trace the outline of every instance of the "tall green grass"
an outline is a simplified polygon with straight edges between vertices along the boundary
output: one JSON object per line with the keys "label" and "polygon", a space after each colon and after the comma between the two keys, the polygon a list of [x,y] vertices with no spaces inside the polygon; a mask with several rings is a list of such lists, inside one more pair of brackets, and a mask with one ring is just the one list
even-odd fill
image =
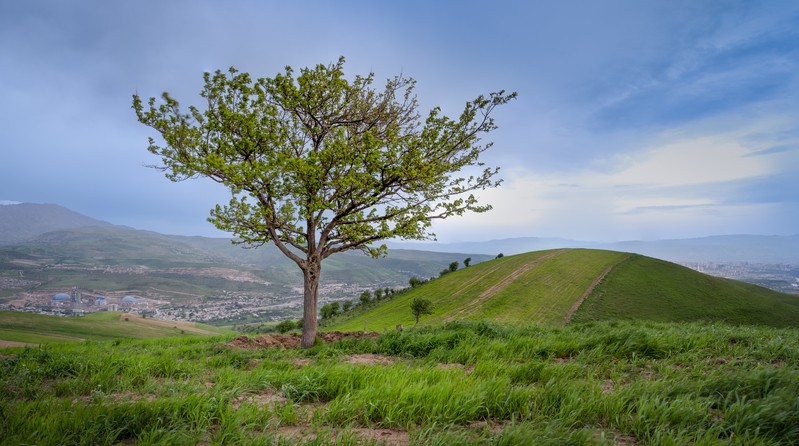
{"label": "tall green grass", "polygon": [[[632,322],[600,322],[557,327],[503,325],[481,321],[465,321],[388,333],[374,339],[346,340],[305,350],[264,349],[244,350],[226,347],[227,337],[119,341],[4,350],[0,362],[0,443],[14,444],[378,444],[380,436],[369,436],[370,429],[394,429],[415,444],[763,444],[795,444],[799,439],[799,336],[798,330],[716,324],[671,324]],[[351,355],[375,355],[387,364],[353,364]]]}

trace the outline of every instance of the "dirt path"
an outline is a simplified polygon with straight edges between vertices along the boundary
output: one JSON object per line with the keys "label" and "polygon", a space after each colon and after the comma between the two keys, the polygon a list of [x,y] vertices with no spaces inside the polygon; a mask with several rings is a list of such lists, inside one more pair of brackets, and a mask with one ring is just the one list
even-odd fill
{"label": "dirt path", "polygon": [[572,306],[564,317],[564,323],[568,323],[573,316],[585,300],[614,268],[621,263],[630,258],[630,256],[626,256],[615,262],[607,268],[598,276],[594,280],[575,303]]}
{"label": "dirt path", "polygon": [[[529,271],[542,262],[546,260],[562,254],[570,249],[560,249],[536,258],[526,263],[521,265],[502,279],[484,291],[476,298],[466,304],[456,313],[446,320],[452,320],[461,318],[466,315],[475,312],[486,300],[495,295],[514,282],[522,275]],[[493,268],[490,272],[494,272]]]}

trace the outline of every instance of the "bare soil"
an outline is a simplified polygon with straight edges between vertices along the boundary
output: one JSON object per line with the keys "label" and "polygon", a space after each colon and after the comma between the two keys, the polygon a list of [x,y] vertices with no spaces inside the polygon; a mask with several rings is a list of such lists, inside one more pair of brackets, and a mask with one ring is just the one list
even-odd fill
{"label": "bare soil", "polygon": [[[251,349],[270,348],[280,348],[295,349],[300,347],[301,335],[294,333],[290,334],[273,334],[254,337],[240,336],[227,343],[226,345],[233,348]],[[381,334],[377,332],[361,332],[363,331],[351,332],[332,331],[321,333],[317,336],[325,342],[330,343],[339,341],[343,339],[365,339],[378,337]]]}
{"label": "bare soil", "polygon": [[[382,445],[391,446],[402,446],[410,444],[409,434],[405,431],[392,429],[360,428],[354,427],[349,430],[363,441],[370,442],[375,442]],[[302,426],[284,426],[279,428],[278,433],[281,438],[290,439],[294,441],[301,442],[313,441],[317,435],[313,428]]]}
{"label": "bare soil", "polygon": [[442,370],[459,370],[463,371],[467,375],[471,374],[474,369],[474,365],[467,366],[463,364],[457,363],[439,363],[436,367]]}
{"label": "bare soil", "polygon": [[392,357],[366,353],[368,354],[353,354],[348,356],[344,358],[344,361],[353,364],[378,365],[388,365],[394,363],[396,359]]}
{"label": "bare soil", "polygon": [[26,347],[24,346],[35,347],[39,345],[39,344],[20,342],[14,341],[0,340],[0,348],[11,347]]}
{"label": "bare soil", "polygon": [[261,407],[273,405],[275,402],[283,405],[287,404],[287,400],[284,396],[280,394],[274,389],[267,388],[259,393],[244,393],[240,395],[234,400],[232,404],[234,408],[238,409],[242,403],[247,402],[253,403]]}

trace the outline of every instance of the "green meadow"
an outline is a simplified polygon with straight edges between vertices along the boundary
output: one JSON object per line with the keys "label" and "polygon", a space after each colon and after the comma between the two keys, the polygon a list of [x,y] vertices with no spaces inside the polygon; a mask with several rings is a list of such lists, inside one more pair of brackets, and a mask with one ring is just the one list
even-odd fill
{"label": "green meadow", "polygon": [[799,332],[795,329],[701,323],[593,322],[558,327],[526,326],[464,321],[390,332],[373,339],[346,339],[307,350],[274,348],[241,349],[228,344],[232,336],[103,341],[51,345],[44,348],[6,349],[0,357],[0,443],[11,445],[173,445],[408,444],[679,445],[692,444],[771,445],[796,444],[799,435]]}
{"label": "green meadow", "polygon": [[[605,251],[566,249],[511,256],[470,266],[332,318],[322,330],[378,331],[371,337],[346,337],[305,350],[280,346],[297,342],[297,334],[248,337],[197,324],[164,322],[116,313],[99,313],[80,318],[61,318],[0,312],[0,339],[41,345],[0,348],[0,444],[17,445],[527,445],[799,445],[799,306],[795,297],[736,282],[710,277],[670,263],[632,254]],[[408,303],[418,296],[433,301],[435,310],[416,325]]]}
{"label": "green meadow", "polygon": [[137,339],[176,336],[196,336],[225,333],[225,330],[201,324],[176,321],[162,321],[145,318],[139,315],[116,312],[103,312],[91,313],[81,317],[61,317],[9,311],[0,311],[0,342],[9,341],[33,344],[45,344],[69,342],[110,340],[122,338],[132,338]]}

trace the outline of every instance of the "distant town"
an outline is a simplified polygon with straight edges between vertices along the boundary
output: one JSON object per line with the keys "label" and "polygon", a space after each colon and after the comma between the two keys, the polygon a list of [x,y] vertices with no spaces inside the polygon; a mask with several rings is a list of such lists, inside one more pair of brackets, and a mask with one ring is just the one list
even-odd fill
{"label": "distant town", "polygon": [[[195,301],[176,302],[153,291],[104,291],[84,289],[77,285],[67,289],[37,289],[33,291],[20,293],[10,302],[0,305],[0,310],[10,310],[62,316],[81,316],[91,312],[106,311],[130,312],[163,320],[175,320],[211,323],[241,323],[279,320],[301,317],[303,291],[301,286],[277,294],[220,290],[218,295]],[[751,283],[783,292],[799,295],[799,265],[783,264],[763,264],[744,262],[687,262],[682,265],[702,273]],[[341,283],[328,283],[320,285],[319,308],[325,303],[334,301],[357,300],[357,296],[364,290],[363,286]],[[38,282],[23,278],[0,277],[0,288],[35,288]]]}
{"label": "distant town", "polygon": [[770,264],[743,262],[687,262],[682,265],[712,276],[721,277],[751,283],[785,293],[799,294],[799,265],[782,263]]}
{"label": "distant town", "polygon": [[[34,291],[19,293],[16,298],[5,304],[0,304],[0,310],[9,310],[61,316],[82,316],[90,312],[111,311],[130,312],[162,320],[174,320],[213,323],[229,322],[234,323],[277,320],[300,317],[302,313],[303,291],[301,287],[293,289],[291,293],[272,294],[221,290],[219,295],[197,301],[183,302],[174,302],[154,292],[132,290],[109,292],[85,289],[76,286],[69,289],[38,289]],[[320,286],[319,305],[332,301],[357,300],[358,294],[363,291],[363,286],[340,283],[327,283]],[[36,287],[35,281],[0,276],[0,288]]]}

